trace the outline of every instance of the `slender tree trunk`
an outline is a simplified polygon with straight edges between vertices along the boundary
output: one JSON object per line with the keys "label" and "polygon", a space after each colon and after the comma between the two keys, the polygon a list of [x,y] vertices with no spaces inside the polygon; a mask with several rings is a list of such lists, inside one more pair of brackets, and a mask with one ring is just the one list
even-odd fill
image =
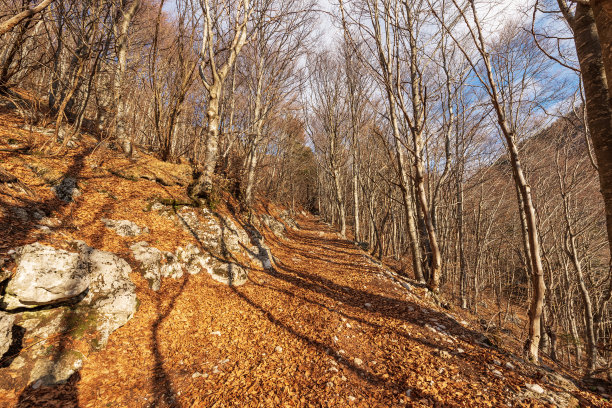
{"label": "slender tree trunk", "polygon": [[248,207],[251,205],[255,180],[255,171],[258,159],[257,154],[258,145],[261,139],[263,126],[264,123],[262,115],[262,92],[264,75],[263,70],[264,59],[261,56],[258,65],[258,76],[257,87],[255,97],[255,104],[253,112],[253,119],[254,123],[252,127],[251,134],[252,139],[249,147],[249,151],[247,159],[246,180],[245,193],[244,200]]}
{"label": "slender tree trunk", "polygon": [[354,237],[355,241],[360,241],[360,231],[359,202],[358,179],[358,166],[356,162],[356,152],[354,152],[353,157],[352,175],[353,187],[353,207],[354,215],[353,213],[354,223]]}
{"label": "slender tree trunk", "polygon": [[401,185],[401,189],[405,214],[406,218],[412,258],[413,270],[416,280],[422,283],[425,283],[421,261],[421,254],[417,230],[413,208],[413,199],[410,193],[410,179],[407,173],[407,167],[405,153],[399,141],[400,134],[398,121],[397,120],[395,99],[389,90],[387,93],[389,104],[390,115],[392,128],[396,142],[396,156]]}
{"label": "slender tree trunk", "polygon": [[464,234],[463,209],[463,181],[459,180],[457,184],[457,219],[459,255],[460,275],[460,293],[461,309],[467,309],[467,264],[465,255]]}
{"label": "slender tree trunk", "polygon": [[[586,346],[587,358],[587,369],[589,373],[594,371],[596,367],[597,361],[596,335],[594,325],[594,318],[593,307],[590,294],[586,285],[581,263],[579,258],[575,235],[570,221],[568,198],[565,192],[562,192],[563,203],[567,235],[566,250],[571,260],[576,273],[578,284],[583,302],[583,312],[585,320],[585,329],[587,342]],[[561,175],[559,179],[561,181]]]}
{"label": "slender tree trunk", "polygon": [[118,12],[123,14],[121,21],[119,25],[115,30],[117,39],[116,44],[117,66],[113,84],[114,94],[115,100],[117,104],[115,119],[115,135],[124,153],[129,156],[132,154],[132,144],[130,138],[127,136],[125,124],[126,120],[126,102],[125,93],[122,91],[124,83],[125,74],[127,70],[128,40],[128,33],[130,25],[136,12],[139,7],[141,0],[133,0],[129,7],[124,11],[122,6]]}
{"label": "slender tree trunk", "polygon": [[218,156],[219,130],[220,121],[219,114],[219,102],[220,86],[215,90],[211,90],[211,96],[209,100],[207,113],[208,123],[208,128],[206,134],[206,139],[204,161],[204,169],[197,181],[193,191],[198,195],[204,195],[208,196],[212,192],[213,184],[213,178]]}
{"label": "slender tree trunk", "polygon": [[346,210],[340,183],[340,178],[339,174],[338,169],[334,168],[332,171],[332,176],[334,185],[334,189],[335,197],[339,213],[341,228],[340,233],[343,238],[346,237]]}
{"label": "slender tree trunk", "polygon": [[431,263],[429,272],[429,276],[427,284],[428,289],[435,293],[439,292],[440,279],[442,264],[442,260],[441,253],[439,248],[437,236],[429,210],[424,181],[424,173],[421,155],[417,155],[415,170],[415,186],[417,191],[417,195],[426,229],[431,250]]}

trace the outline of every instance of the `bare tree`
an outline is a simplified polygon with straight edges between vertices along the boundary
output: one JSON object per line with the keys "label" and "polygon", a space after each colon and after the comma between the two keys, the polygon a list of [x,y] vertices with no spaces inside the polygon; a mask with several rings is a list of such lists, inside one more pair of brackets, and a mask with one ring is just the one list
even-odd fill
{"label": "bare tree", "polygon": [[207,94],[206,110],[207,124],[204,164],[204,168],[191,190],[191,194],[196,197],[206,197],[211,193],[213,186],[213,176],[217,162],[218,152],[220,117],[219,112],[219,104],[221,100],[224,83],[230,71],[236,62],[237,57],[248,39],[248,24],[254,10],[249,0],[230,0],[216,3],[211,7],[210,0],[200,0],[203,21],[199,71],[200,77]]}

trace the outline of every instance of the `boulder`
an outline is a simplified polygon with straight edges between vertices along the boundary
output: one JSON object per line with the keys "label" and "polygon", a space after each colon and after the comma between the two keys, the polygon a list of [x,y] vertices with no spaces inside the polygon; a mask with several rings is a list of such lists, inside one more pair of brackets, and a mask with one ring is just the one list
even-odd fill
{"label": "boulder", "polygon": [[[179,259],[178,255],[176,255],[172,252],[164,251],[163,254],[165,258],[165,263],[162,264],[160,268],[160,275],[165,278],[170,278],[177,279],[183,276],[183,265]],[[177,248],[177,253],[182,248]]]}
{"label": "boulder", "polygon": [[8,351],[12,342],[12,329],[15,318],[15,315],[2,312],[0,312],[0,359]]}
{"label": "boulder", "polygon": [[18,248],[15,253],[17,266],[15,274],[8,283],[2,303],[6,310],[11,310],[19,308],[29,308],[56,303],[72,299],[85,292],[89,285],[89,269],[87,264],[80,253],[74,253],[37,243]]}
{"label": "boulder", "polygon": [[[130,279],[131,268],[127,262],[114,254],[91,248],[81,241],[72,241],[73,251],[67,251],[38,244],[26,245],[15,250],[16,274],[9,280],[3,304],[10,307],[30,308],[13,314],[0,314],[0,356],[14,343],[28,344],[10,364],[8,384],[15,388],[31,384],[33,388],[66,382],[82,365],[84,357],[75,347],[80,347],[78,343],[74,343],[69,339],[86,339],[94,349],[105,346],[111,333],[132,318],[137,308],[135,286]],[[33,308],[32,305],[47,305],[42,308]]]}
{"label": "boulder", "polygon": [[202,254],[202,251],[197,246],[192,244],[188,244],[184,249],[182,247],[178,247],[175,252],[177,260],[183,265],[185,270],[191,275],[194,275],[199,273],[207,267],[209,255]]}
{"label": "boulder", "polygon": [[233,263],[229,263],[203,252],[196,245],[190,244],[184,248],[178,247],[174,253],[168,252],[163,252],[156,248],[152,247],[146,242],[137,242],[130,247],[134,257],[141,265],[143,276],[149,281],[150,287],[154,290],[159,290],[162,278],[181,278],[184,270],[191,275],[197,274],[204,270],[212,276],[214,280],[225,284],[237,286],[245,283],[247,279],[247,272],[241,267]]}
{"label": "boulder", "polygon": [[[149,287],[155,291],[159,291],[162,277],[169,277],[177,279],[183,276],[183,266],[187,267],[186,263],[193,262],[193,257],[201,255],[195,246],[189,245],[187,251],[178,246],[176,253],[161,250],[149,246],[148,242],[141,241],[130,246],[133,256],[136,261],[140,262],[142,275],[149,283]],[[191,274],[199,273],[202,270],[195,265],[188,264],[191,268],[187,271]]]}
{"label": "boulder", "polygon": [[102,346],[106,344],[109,335],[132,318],[137,308],[137,300],[135,292],[135,286],[130,279],[131,268],[127,262],[114,254],[92,248],[82,242],[78,241],[76,243],[85,259],[87,260],[90,272],[90,282],[89,291],[80,304],[93,310],[96,316],[96,329],[102,334],[98,344]]}
{"label": "boulder", "polygon": [[119,235],[123,237],[132,237],[140,235],[143,233],[148,233],[149,231],[147,227],[141,227],[134,223],[128,220],[115,220],[103,218],[101,220],[105,225],[108,228],[112,230]]}

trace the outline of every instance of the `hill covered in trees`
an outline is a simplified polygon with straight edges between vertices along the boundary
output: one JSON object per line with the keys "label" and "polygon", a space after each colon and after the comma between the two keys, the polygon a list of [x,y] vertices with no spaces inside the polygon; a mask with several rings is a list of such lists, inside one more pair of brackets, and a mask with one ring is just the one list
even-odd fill
{"label": "hill covered in trees", "polygon": [[[313,0],[68,0],[6,1],[0,5],[0,217],[0,301],[2,368],[10,372],[3,386],[12,402],[40,404],[46,392],[58,401],[77,389],[94,406],[93,387],[101,360],[87,368],[88,358],[117,360],[127,382],[147,388],[147,394],[123,394],[118,404],[167,405],[213,405],[214,396],[182,383],[187,372],[214,388],[222,384],[211,374],[228,373],[225,383],[257,390],[265,371],[286,386],[263,405],[354,404],[449,404],[453,399],[479,405],[519,402],[527,398],[550,404],[603,404],[583,387],[608,395],[612,372],[612,273],[610,251],[612,240],[612,105],[607,78],[612,77],[612,12],[601,0],[525,2],[345,0],[321,4]],[[255,328],[242,318],[251,312],[260,316],[256,323],[289,336],[259,357],[249,352],[245,365],[222,370],[229,357],[215,354],[209,373],[185,360],[209,329],[229,349],[246,352],[238,339]],[[507,350],[513,357],[490,357],[517,376],[468,357],[469,374],[441,362],[465,355],[468,346],[484,357]],[[352,351],[327,324],[315,320],[315,310],[341,326],[360,323],[365,329],[347,336],[371,340]],[[312,347],[313,365],[283,359],[286,348]],[[110,352],[151,356],[140,372]],[[184,345],[160,332],[170,317],[183,329]],[[322,351],[356,375],[352,383],[346,371],[322,370]],[[430,364],[405,351],[430,349],[437,374],[419,371]],[[561,387],[543,366],[566,373]],[[233,394],[219,401],[256,403]],[[302,382],[289,382],[291,370],[305,374]],[[306,396],[299,394],[315,384],[327,384]],[[381,329],[386,337],[378,338],[364,327]],[[481,399],[477,391],[484,383],[489,394]],[[156,379],[137,384],[136,374]],[[413,375],[430,377],[428,387]],[[209,325],[195,328],[198,315]],[[264,369],[270,355],[278,365]],[[499,379],[489,384],[485,372]]]}

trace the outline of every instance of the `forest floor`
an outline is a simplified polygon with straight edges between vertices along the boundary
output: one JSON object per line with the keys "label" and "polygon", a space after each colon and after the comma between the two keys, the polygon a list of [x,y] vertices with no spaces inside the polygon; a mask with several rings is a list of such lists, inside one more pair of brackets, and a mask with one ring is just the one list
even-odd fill
{"label": "forest floor", "polygon": [[[480,335],[424,299],[424,289],[413,287],[410,291],[393,281],[350,241],[341,239],[326,225],[309,216],[298,220],[302,229],[287,233],[287,239],[267,238],[276,262],[272,269],[251,270],[248,284],[239,288],[220,285],[204,274],[165,281],[159,292],[152,292],[140,275],[134,274],[141,306],[135,317],[112,335],[107,348],[89,357],[78,377],[58,388],[25,389],[18,398],[17,406],[98,407],[161,407],[288,406],[345,407],[439,406],[448,407],[504,406],[526,383],[538,383],[538,371],[520,365],[505,352],[485,347],[475,341]],[[581,406],[607,406],[587,392],[578,391],[573,394],[581,401]],[[523,406],[541,406],[534,402]]]}
{"label": "forest floor", "polygon": [[[288,229],[283,239],[266,230],[265,237],[274,259],[272,268],[251,267],[247,284],[235,288],[215,282],[207,273],[164,280],[158,293],[150,289],[146,280],[135,271],[132,275],[140,305],[133,319],[112,334],[105,349],[89,354],[81,370],[62,386],[0,391],[0,407],[350,407],[431,407],[555,406],[538,400],[516,403],[514,398],[525,390],[525,384],[541,384],[548,392],[565,391],[544,378],[542,371],[503,350],[482,344],[483,336],[476,320],[439,307],[427,297],[425,289],[394,274],[315,217],[306,215],[298,217],[299,229]],[[152,194],[180,197],[183,186],[163,186],[155,181],[139,179],[102,170],[104,165],[125,169],[133,165],[126,159],[102,157],[87,142],[61,157],[49,158],[22,153],[18,145],[30,136],[12,118],[0,117],[0,163],[36,194],[29,201],[4,192],[0,196],[0,251],[36,241],[83,239],[101,249],[121,254],[127,246],[101,233],[100,216],[135,217],[149,227],[160,248],[172,249],[186,238],[152,214],[141,211]],[[7,209],[18,205],[44,209],[61,219],[64,224],[52,238],[40,236],[32,223],[21,222]],[[84,193],[76,204],[64,205],[54,198],[42,178],[52,176],[51,172],[78,175]],[[610,406],[603,398],[578,387],[570,392],[581,406]]]}

